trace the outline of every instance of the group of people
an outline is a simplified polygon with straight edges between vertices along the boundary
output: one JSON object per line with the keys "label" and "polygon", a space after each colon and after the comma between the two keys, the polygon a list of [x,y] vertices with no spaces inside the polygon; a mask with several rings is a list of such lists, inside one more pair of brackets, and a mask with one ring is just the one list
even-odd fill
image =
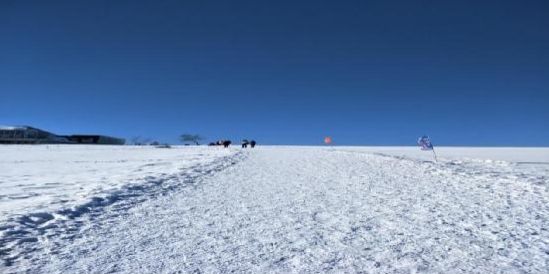
{"label": "group of people", "polygon": [[242,148],[247,148],[247,147],[249,144],[251,148],[254,148],[256,144],[256,141],[254,140],[248,141],[247,139],[243,139],[245,140],[242,140]]}
{"label": "group of people", "polygon": [[207,145],[209,146],[222,146],[226,148],[229,147],[232,142],[229,140],[220,140],[216,142],[212,142]]}
{"label": "group of people", "polygon": [[[208,146],[222,146],[226,148],[227,148],[233,143],[229,140],[218,140],[220,141],[208,143]],[[242,140],[242,148],[247,148],[249,144],[251,148],[254,148],[256,144],[256,141],[254,140],[248,141],[247,139],[243,139],[245,140]]]}

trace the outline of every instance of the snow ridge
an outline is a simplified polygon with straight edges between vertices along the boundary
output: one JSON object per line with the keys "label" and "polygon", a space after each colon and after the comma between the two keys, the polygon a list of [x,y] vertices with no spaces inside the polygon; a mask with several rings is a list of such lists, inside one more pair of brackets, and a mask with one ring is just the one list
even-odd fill
{"label": "snow ridge", "polygon": [[[549,163],[545,162],[514,162],[499,160],[470,159],[466,158],[458,160],[440,158],[438,163],[433,161],[417,159],[410,157],[374,152],[370,153],[379,156],[386,157],[398,160],[409,161],[419,165],[424,165],[430,173],[435,173],[440,174],[462,176],[480,179],[492,178],[493,179],[520,180],[519,181],[547,187],[549,182],[549,176],[545,175],[549,173]],[[345,151],[351,153],[362,153],[354,151]]]}

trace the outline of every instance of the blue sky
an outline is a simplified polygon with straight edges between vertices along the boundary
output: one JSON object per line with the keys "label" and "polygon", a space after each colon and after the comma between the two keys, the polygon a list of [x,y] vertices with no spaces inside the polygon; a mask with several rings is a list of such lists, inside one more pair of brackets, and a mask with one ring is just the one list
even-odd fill
{"label": "blue sky", "polygon": [[0,1],[0,124],[29,124],[59,133],[100,133],[128,138],[139,136],[175,143],[180,133],[201,133],[211,140],[221,138],[252,138],[267,144],[320,144],[324,136],[332,136],[337,145],[413,145],[418,135],[429,134],[437,145],[549,146],[549,1],[268,1],[119,1],[8,1]]}

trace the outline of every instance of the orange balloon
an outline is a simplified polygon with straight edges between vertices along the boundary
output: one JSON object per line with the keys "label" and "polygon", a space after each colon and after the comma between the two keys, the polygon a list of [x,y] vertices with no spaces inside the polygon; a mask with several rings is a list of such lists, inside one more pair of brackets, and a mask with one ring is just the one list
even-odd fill
{"label": "orange balloon", "polygon": [[332,143],[332,138],[328,136],[329,137],[325,137],[324,140],[325,144],[329,144]]}

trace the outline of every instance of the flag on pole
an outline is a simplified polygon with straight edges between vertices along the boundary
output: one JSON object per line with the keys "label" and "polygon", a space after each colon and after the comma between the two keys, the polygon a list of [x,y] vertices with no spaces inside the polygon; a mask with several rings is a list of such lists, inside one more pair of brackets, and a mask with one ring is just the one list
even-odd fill
{"label": "flag on pole", "polygon": [[422,150],[432,150],[434,149],[429,137],[427,136],[423,136],[419,138],[417,143],[418,143]]}
{"label": "flag on pole", "polygon": [[419,146],[420,146],[422,150],[426,150],[426,151],[430,150],[432,151],[434,156],[435,162],[438,162],[436,154],[434,148],[433,144],[432,144],[430,139],[428,136],[424,135],[425,136],[420,137],[417,142]]}

